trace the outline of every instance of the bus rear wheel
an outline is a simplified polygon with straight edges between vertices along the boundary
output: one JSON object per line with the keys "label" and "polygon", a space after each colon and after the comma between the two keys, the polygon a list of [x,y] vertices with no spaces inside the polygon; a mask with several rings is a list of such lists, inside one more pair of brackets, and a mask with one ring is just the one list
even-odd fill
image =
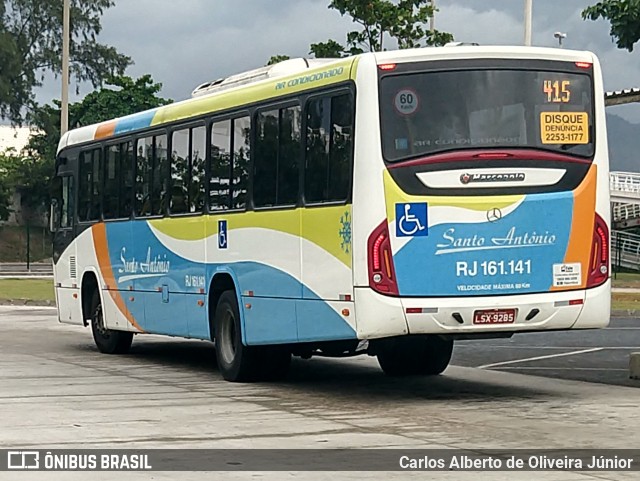
{"label": "bus rear wheel", "polygon": [[235,293],[229,290],[222,293],[216,308],[214,325],[216,357],[219,370],[225,380],[235,382],[244,382],[256,380],[259,368],[259,363],[256,349],[243,345],[242,341],[240,317],[237,299]]}
{"label": "bus rear wheel", "polygon": [[100,352],[108,354],[123,354],[128,352],[133,340],[133,333],[122,331],[110,330],[105,327],[103,309],[100,297],[99,292],[95,291],[92,298],[90,310],[91,327],[94,341]]}
{"label": "bus rear wheel", "polygon": [[239,309],[235,291],[229,290],[222,293],[215,311],[214,326],[216,358],[219,370],[225,380],[233,382],[248,382],[260,380],[278,380],[287,375],[291,359],[291,352],[284,347],[274,346],[247,346],[242,343],[242,335]]}
{"label": "bus rear wheel", "polygon": [[384,373],[390,376],[429,375],[439,375],[448,367],[451,358],[453,347],[453,340],[442,338],[438,336],[410,336],[381,340],[377,350],[378,361]]}

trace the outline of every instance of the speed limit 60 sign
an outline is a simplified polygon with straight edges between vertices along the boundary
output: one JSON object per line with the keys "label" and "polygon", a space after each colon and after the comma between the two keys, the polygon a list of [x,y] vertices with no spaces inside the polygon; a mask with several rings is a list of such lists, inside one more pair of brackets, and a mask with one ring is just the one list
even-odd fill
{"label": "speed limit 60 sign", "polygon": [[414,90],[406,88],[397,92],[394,99],[394,106],[396,110],[399,114],[406,115],[410,115],[416,112],[418,108],[419,104],[418,96]]}

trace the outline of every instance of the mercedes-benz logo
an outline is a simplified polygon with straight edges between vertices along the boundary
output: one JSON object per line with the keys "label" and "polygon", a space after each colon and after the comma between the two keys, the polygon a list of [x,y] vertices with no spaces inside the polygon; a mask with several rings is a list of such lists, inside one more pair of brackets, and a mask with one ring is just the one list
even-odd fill
{"label": "mercedes-benz logo", "polygon": [[496,208],[492,208],[487,211],[487,218],[489,222],[495,222],[501,219],[502,217],[502,213],[500,209]]}

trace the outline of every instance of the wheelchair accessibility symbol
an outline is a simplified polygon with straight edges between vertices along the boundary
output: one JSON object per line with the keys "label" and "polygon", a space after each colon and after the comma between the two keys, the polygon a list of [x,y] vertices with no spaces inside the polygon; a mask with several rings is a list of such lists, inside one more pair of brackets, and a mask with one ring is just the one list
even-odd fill
{"label": "wheelchair accessibility symbol", "polygon": [[400,204],[396,204],[396,237],[407,237],[428,236],[428,228],[427,203],[404,203]]}
{"label": "wheelchair accessibility symbol", "polygon": [[227,220],[218,220],[218,249],[227,249],[228,245],[227,228]]}

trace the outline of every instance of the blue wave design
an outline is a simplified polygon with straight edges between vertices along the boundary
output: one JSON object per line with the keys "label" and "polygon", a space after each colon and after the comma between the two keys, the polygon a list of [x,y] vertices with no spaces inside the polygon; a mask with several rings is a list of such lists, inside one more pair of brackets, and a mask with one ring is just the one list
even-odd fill
{"label": "blue wave design", "polygon": [[[495,222],[441,224],[430,228],[428,237],[414,237],[393,256],[400,295],[411,296],[463,296],[544,292],[548,291],[553,281],[553,264],[563,262],[568,245],[571,228],[573,209],[573,194],[569,192],[557,194],[539,194],[527,196],[517,209]],[[540,242],[528,243],[527,238],[535,240]],[[522,244],[515,243],[519,237]]]}
{"label": "blue wave design", "polygon": [[[292,276],[276,268],[257,262],[212,263],[208,264],[190,261],[166,248],[158,239],[145,221],[108,223],[106,227],[109,253],[119,290],[135,293],[136,301],[131,301],[128,294],[123,295],[126,305],[136,320],[146,332],[205,339],[209,339],[208,307],[197,309],[197,302],[202,299],[206,305],[210,281],[217,272],[230,272],[234,278],[240,294],[253,290],[253,296],[239,298],[245,343],[257,344],[347,339],[356,339],[356,334],[352,327],[323,300]],[[251,310],[244,308],[245,301],[252,304]],[[303,300],[303,292],[309,295]]]}

